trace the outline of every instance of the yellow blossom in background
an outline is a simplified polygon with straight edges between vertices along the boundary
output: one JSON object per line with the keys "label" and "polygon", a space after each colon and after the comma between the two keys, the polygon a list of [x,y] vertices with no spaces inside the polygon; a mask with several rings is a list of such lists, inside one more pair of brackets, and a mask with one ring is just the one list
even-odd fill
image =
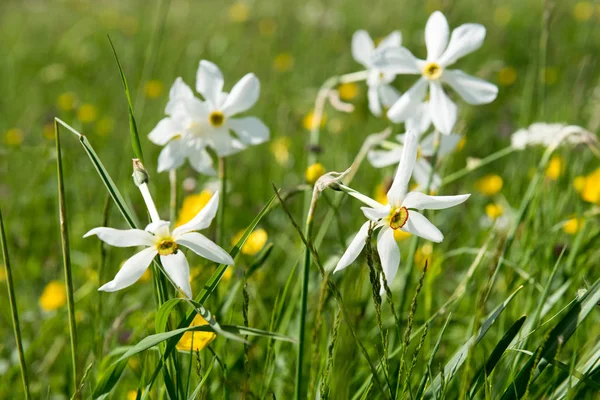
{"label": "yellow blossom in background", "polygon": [[65,111],[70,111],[74,109],[77,101],[76,97],[73,93],[69,92],[65,92],[65,93],[60,94],[57,99],[57,105],[60,110]]}
{"label": "yellow blossom in background", "polygon": [[387,196],[387,190],[389,189],[389,185],[387,185],[384,181],[376,186],[374,193],[374,199],[381,204],[385,205],[388,203]]}
{"label": "yellow blossom in background", "polygon": [[[257,254],[266,245],[268,238],[267,232],[264,229],[260,228],[254,230],[248,237],[246,241],[240,250],[242,254],[253,256]],[[232,245],[237,244],[242,237],[246,230],[240,230],[232,239]]]}
{"label": "yellow blossom in background", "polygon": [[600,204],[600,168],[585,177],[579,177],[579,179],[576,178],[576,188],[580,194],[581,198],[585,201],[596,204]]}
{"label": "yellow blossom in background", "polygon": [[517,78],[517,72],[514,68],[510,66],[506,66],[506,67],[501,68],[499,72],[498,73],[498,81],[501,85],[508,86],[512,85],[516,80]]}
{"label": "yellow blossom in background", "polygon": [[138,358],[136,357],[130,357],[127,362],[128,365],[131,370],[136,372],[136,373],[140,371],[141,365]]}
{"label": "yellow blossom in background", "polygon": [[54,123],[45,123],[43,127],[43,132],[42,130],[43,135],[46,139],[53,140],[55,137],[55,130]]}
{"label": "yellow blossom in background", "polygon": [[348,101],[354,99],[359,93],[359,88],[357,84],[355,83],[349,82],[351,83],[345,83],[341,84],[338,88],[339,96],[341,100]]}
{"label": "yellow blossom in background", "polygon": [[264,18],[260,20],[258,25],[260,34],[264,36],[270,36],[274,35],[277,29],[277,24],[275,20],[271,18]]}
{"label": "yellow blossom in background", "polygon": [[393,232],[394,238],[397,242],[402,241],[410,237],[411,235],[411,233],[403,231],[400,229],[395,229]]}
{"label": "yellow blossom in background", "polygon": [[[314,111],[310,111],[303,119],[303,127],[308,130],[312,130],[312,129],[317,127],[318,121],[316,121],[314,115]],[[320,123],[320,127],[323,128],[326,122],[326,118],[325,114],[323,114]]]}
{"label": "yellow blossom in background", "polygon": [[578,232],[583,226],[584,222],[584,218],[571,218],[563,224],[563,231],[568,234],[574,234]]}
{"label": "yellow blossom in background", "polygon": [[151,99],[155,99],[161,96],[164,90],[164,86],[163,82],[159,80],[154,79],[145,83],[144,88],[144,90],[145,96]]}
{"label": "yellow blossom in background", "polygon": [[238,23],[244,22],[248,19],[250,11],[249,6],[244,2],[240,1],[233,4],[229,9],[229,13],[231,21]]}
{"label": "yellow blossom in background", "polygon": [[317,180],[322,176],[324,175],[326,171],[324,167],[321,163],[317,163],[310,165],[306,170],[305,175],[305,179],[308,184],[313,185],[314,185]]}
{"label": "yellow blossom in background", "polygon": [[77,114],[77,118],[83,123],[89,123],[93,122],[97,119],[98,115],[98,113],[97,109],[94,105],[88,104],[82,104],[80,108],[78,109]]}
{"label": "yellow blossom in background", "polygon": [[554,67],[547,67],[542,70],[542,76],[543,82],[547,85],[551,85],[555,83],[556,83],[558,76],[558,72],[556,68]]}
{"label": "yellow blossom in background", "polygon": [[5,141],[6,145],[13,146],[17,146],[21,144],[24,140],[24,133],[21,129],[15,128],[13,128],[6,131],[5,136]]}
{"label": "yellow blossom in background", "polygon": [[213,196],[213,192],[209,190],[203,190],[201,193],[197,194],[188,195],[183,199],[183,203],[179,211],[178,216],[176,223],[176,227],[184,224],[188,222],[197,215],[208,202]]}
{"label": "yellow blossom in background", "polygon": [[107,136],[113,130],[114,126],[114,120],[110,117],[101,117],[95,124],[95,132],[100,136]]}
{"label": "yellow blossom in background", "polygon": [[[194,351],[198,351],[202,350],[212,343],[216,337],[216,334],[213,332],[206,332],[198,331],[194,332],[186,331],[180,339],[176,346],[177,350],[188,351],[192,350]],[[202,326],[209,325],[207,321],[200,315],[196,315],[192,322],[190,326]]]}
{"label": "yellow blossom in background", "polygon": [[288,71],[292,69],[295,63],[295,59],[292,54],[283,52],[277,55],[274,59],[273,64],[273,68],[278,72],[284,72]]}
{"label": "yellow blossom in background", "polygon": [[586,181],[586,177],[582,176],[578,176],[574,178],[574,180],[573,185],[576,191],[579,192],[583,191]]}
{"label": "yellow blossom in background", "polygon": [[290,145],[290,139],[286,136],[277,138],[272,141],[270,145],[270,149],[275,158],[276,162],[280,165],[286,165],[289,161],[290,155],[289,151]]}
{"label": "yellow blossom in background", "polygon": [[498,175],[494,174],[490,174],[482,177],[475,182],[475,186],[476,190],[483,194],[488,196],[492,196],[500,192],[503,186],[503,179]]}
{"label": "yellow blossom in background", "polygon": [[500,26],[506,26],[510,21],[512,17],[512,13],[509,7],[497,7],[494,11],[494,13],[493,18],[495,23]]}
{"label": "yellow blossom in background", "polygon": [[40,307],[45,311],[52,311],[57,309],[65,305],[67,300],[66,293],[66,287],[64,283],[54,280],[48,283],[44,289],[42,294],[39,300]]}
{"label": "yellow blossom in background", "polygon": [[576,3],[573,9],[573,15],[576,20],[581,21],[585,21],[589,20],[592,16],[594,12],[594,6],[592,2],[586,1],[581,1]]}
{"label": "yellow blossom in background", "polygon": [[127,393],[127,400],[136,400],[137,398],[138,391],[136,390],[129,390]]}
{"label": "yellow blossom in background", "polygon": [[152,268],[147,268],[140,278],[139,277],[139,282],[146,282],[150,280],[152,276],[151,269]]}
{"label": "yellow blossom in background", "polygon": [[221,278],[222,282],[226,282],[230,281],[233,275],[233,269],[230,265],[228,268],[226,268]]}
{"label": "yellow blossom in background", "polygon": [[6,281],[7,278],[6,269],[4,265],[0,265],[0,282],[2,282]]}
{"label": "yellow blossom in background", "polygon": [[556,155],[551,158],[546,169],[546,177],[551,180],[557,180],[562,174],[564,170],[564,161],[560,156]]}
{"label": "yellow blossom in background", "polygon": [[431,263],[431,258],[433,251],[433,247],[431,243],[427,243],[417,249],[415,253],[414,260],[416,266],[422,269],[425,265],[426,260],[429,266]]}
{"label": "yellow blossom in background", "polygon": [[504,212],[504,208],[499,204],[493,203],[486,205],[485,209],[486,215],[487,215],[489,219],[494,220],[501,216]]}

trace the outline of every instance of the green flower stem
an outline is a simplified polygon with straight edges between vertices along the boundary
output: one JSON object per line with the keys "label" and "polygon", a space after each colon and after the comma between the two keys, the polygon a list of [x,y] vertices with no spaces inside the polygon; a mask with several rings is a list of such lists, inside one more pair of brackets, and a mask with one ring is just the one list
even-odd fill
{"label": "green flower stem", "polygon": [[442,181],[441,186],[449,184],[469,174],[469,173],[489,164],[518,150],[511,146],[508,146],[482,159],[474,166],[468,166],[460,170],[446,176]]}
{"label": "green flower stem", "polygon": [[219,203],[218,215],[217,238],[217,242],[220,246],[224,246],[224,232],[225,214],[226,204],[225,200],[226,196],[226,184],[227,176],[226,161],[224,157],[220,157],[218,161],[218,167],[219,169],[218,174],[220,181],[221,185]]}
{"label": "green flower stem", "polygon": [[176,218],[177,196],[177,173],[176,169],[174,169],[169,171],[170,191],[169,215],[170,219],[170,223],[174,226]]}

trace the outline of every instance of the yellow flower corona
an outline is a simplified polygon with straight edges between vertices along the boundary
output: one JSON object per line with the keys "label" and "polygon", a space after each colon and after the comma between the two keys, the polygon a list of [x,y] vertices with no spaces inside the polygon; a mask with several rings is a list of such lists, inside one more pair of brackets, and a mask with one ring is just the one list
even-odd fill
{"label": "yellow flower corona", "polygon": [[[209,345],[215,340],[216,336],[215,332],[209,332],[195,331],[197,332],[187,331],[182,336],[176,346],[177,350],[188,351],[192,350],[195,351],[201,351]],[[209,324],[201,315],[196,315],[190,326],[204,326]]]}
{"label": "yellow flower corona", "polygon": [[204,190],[198,194],[189,195],[184,198],[182,206],[179,212],[178,217],[176,223],[176,227],[180,226],[190,221],[208,202],[211,198],[213,194],[210,190]]}
{"label": "yellow flower corona", "polygon": [[305,181],[311,185],[314,185],[319,178],[324,175],[326,171],[324,167],[321,163],[316,163],[311,165],[306,169],[305,176]]}
{"label": "yellow flower corona", "polygon": [[498,194],[501,190],[503,186],[503,179],[498,175],[494,174],[490,174],[483,177],[476,181],[475,186],[476,190],[483,194],[488,196],[492,196]]}
{"label": "yellow flower corona", "polygon": [[[241,253],[246,255],[253,256],[257,254],[266,245],[268,238],[267,232],[264,229],[260,228],[254,230],[248,237],[241,249]],[[246,230],[241,230],[233,237],[232,242],[233,245],[237,244],[243,235]]]}
{"label": "yellow flower corona", "polygon": [[52,311],[64,306],[67,300],[66,293],[66,287],[64,283],[54,280],[48,283],[44,289],[42,294],[39,300],[40,307],[45,311]]}

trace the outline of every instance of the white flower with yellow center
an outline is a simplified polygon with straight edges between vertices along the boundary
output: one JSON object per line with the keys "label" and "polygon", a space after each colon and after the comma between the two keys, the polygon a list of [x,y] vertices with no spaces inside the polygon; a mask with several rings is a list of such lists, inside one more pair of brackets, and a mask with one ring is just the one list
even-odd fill
{"label": "white flower with yellow center", "polygon": [[373,56],[376,51],[380,51],[389,48],[400,48],[402,39],[401,33],[396,30],[382,40],[377,47],[367,32],[363,30],[356,31],[352,38],[352,54],[354,59],[368,70],[367,85],[368,83],[368,102],[370,111],[377,116],[381,116],[382,112],[382,105],[389,108],[393,103],[394,98],[397,94],[395,89],[389,85],[394,79],[397,74],[377,69],[373,63]]}
{"label": "white flower with yellow center", "polygon": [[377,250],[381,261],[382,269],[387,281],[391,284],[397,272],[400,262],[400,253],[397,242],[394,238],[394,231],[399,229],[434,242],[439,242],[443,241],[443,235],[420,211],[429,209],[435,210],[448,208],[462,203],[468,199],[470,194],[451,196],[431,196],[418,192],[407,193],[408,185],[417,158],[417,137],[415,133],[407,132],[405,140],[401,160],[392,185],[387,195],[388,205],[383,205],[366,196],[354,191],[347,191],[351,195],[369,206],[361,208],[368,221],[364,223],[337,264],[334,272],[344,269],[356,260],[365,245],[370,225],[373,224],[374,229],[380,229],[377,238]]}
{"label": "white flower with yellow center", "polygon": [[173,282],[188,298],[192,298],[189,264],[181,248],[185,247],[202,257],[221,264],[233,265],[234,261],[227,252],[209,239],[196,231],[207,228],[215,216],[218,208],[219,200],[219,194],[215,193],[207,204],[193,219],[171,231],[169,222],[161,220],[145,183],[140,187],[152,221],[144,230],[136,229],[122,230],[104,227],[95,228],[86,233],[84,237],[95,235],[107,244],[117,247],[134,247],[143,246],[147,247],[125,261],[113,280],[100,287],[99,291],[113,292],[130,286],[140,278],[157,255],[159,256],[163,269]]}
{"label": "white flower with yellow center", "polygon": [[429,87],[429,112],[434,125],[441,133],[450,134],[457,118],[457,106],[445,93],[442,84],[446,84],[454,89],[467,103],[475,105],[491,103],[496,97],[498,90],[497,86],[458,70],[447,68],[462,57],[480,48],[487,32],[482,25],[470,23],[461,25],[450,33],[447,21],[442,12],[436,11],[429,17],[425,30],[425,39],[427,50],[427,60],[417,59],[407,48],[390,48],[375,54],[373,62],[376,67],[388,73],[421,75],[420,79],[394,103],[387,113],[388,118],[394,122],[406,121],[426,96]]}

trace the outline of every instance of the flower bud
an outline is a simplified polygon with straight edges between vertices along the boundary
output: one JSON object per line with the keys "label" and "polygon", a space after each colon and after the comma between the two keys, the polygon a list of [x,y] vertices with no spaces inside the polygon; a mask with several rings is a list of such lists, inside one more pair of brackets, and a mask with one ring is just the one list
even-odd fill
{"label": "flower bud", "polygon": [[142,163],[139,159],[133,159],[133,174],[132,174],[134,182],[138,187],[143,184],[148,183],[149,177],[147,170],[145,168]]}

